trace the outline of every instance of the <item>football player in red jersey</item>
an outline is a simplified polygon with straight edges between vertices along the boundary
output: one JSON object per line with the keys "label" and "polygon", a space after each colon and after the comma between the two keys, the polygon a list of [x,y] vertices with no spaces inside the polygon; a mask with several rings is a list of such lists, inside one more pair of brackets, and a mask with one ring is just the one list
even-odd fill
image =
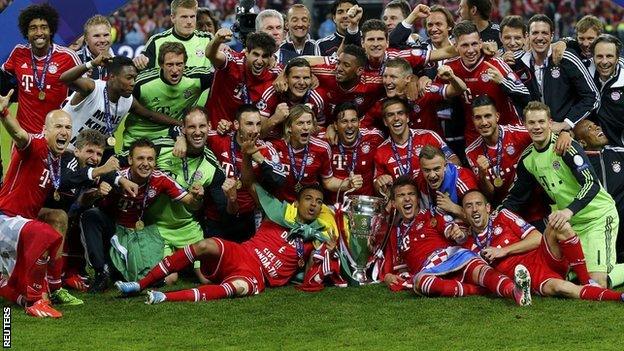
{"label": "football player in red jersey", "polygon": [[[603,288],[594,283],[590,278],[579,239],[568,223],[562,231],[549,226],[543,235],[532,226],[505,208],[499,212],[491,212],[490,204],[481,192],[475,190],[467,193],[462,202],[470,227],[468,236],[464,246],[488,260],[493,267],[504,274],[512,274],[515,266],[520,263],[526,266],[531,276],[531,288],[535,292],[545,296],[561,296],[571,298],[602,301],[603,300],[624,301],[624,293]],[[576,273],[582,285],[577,285],[565,280],[569,267]]]}
{"label": "football player in red jersey", "polygon": [[482,52],[482,42],[476,27],[472,22],[462,21],[456,25],[452,32],[456,41],[455,46],[460,56],[446,62],[456,75],[466,83],[467,87],[462,100],[466,122],[465,136],[466,144],[470,145],[478,136],[472,121],[472,112],[471,105],[473,98],[479,95],[488,95],[495,103],[497,109],[502,117],[501,124],[507,124],[511,125],[522,124],[516,106],[524,107],[530,98],[529,91],[505,62],[501,59],[496,57],[490,58],[484,56]]}
{"label": "football player in red jersey", "polygon": [[25,307],[27,314],[36,317],[47,317],[60,318],[62,314],[50,306],[50,301],[44,292],[47,290],[46,277],[48,268],[60,258],[63,236],[48,224],[36,219],[49,193],[54,190],[55,198],[59,197],[58,190],[61,184],[61,155],[65,150],[71,137],[72,127],[71,117],[62,110],[53,110],[47,114],[42,135],[30,134],[23,129],[7,109],[13,90],[6,96],[0,96],[0,119],[13,141],[15,146],[5,182],[0,190],[0,225],[3,265],[8,271],[8,276],[0,277],[0,296]]}
{"label": "football player in red jersey", "polygon": [[383,105],[384,123],[390,132],[390,136],[380,145],[375,154],[375,179],[374,184],[377,191],[382,194],[387,194],[393,180],[402,175],[409,175],[416,178],[420,171],[419,155],[422,148],[427,145],[433,145],[442,149],[448,160],[456,164],[460,164],[459,160],[442,139],[435,132],[419,129],[410,129],[408,123],[408,106],[406,102],[398,98],[385,99]]}
{"label": "football player in red jersey", "polygon": [[28,40],[29,45],[18,44],[11,53],[6,62],[2,65],[2,69],[16,78],[19,90],[18,99],[17,119],[21,126],[29,133],[41,133],[47,113],[60,107],[63,101],[68,97],[68,87],[59,81],[61,74],[80,63],[78,56],[71,50],[53,43],[52,39],[57,31],[59,19],[56,10],[47,4],[29,6],[20,13],[19,20],[19,27],[21,34]]}
{"label": "football player in red jersey", "polygon": [[[531,304],[530,285],[530,278],[524,267],[519,265],[515,283],[508,277],[495,270],[476,254],[467,249],[454,245],[451,239],[456,236],[457,226],[444,224],[440,214],[425,210],[419,212],[418,199],[418,191],[410,176],[402,176],[395,181],[391,189],[392,205],[397,209],[400,219],[390,234],[390,243],[386,251],[386,266],[392,265],[383,278],[392,290],[401,290],[405,288],[412,288],[418,294],[429,296],[460,297],[470,295],[482,295],[491,292],[503,297],[515,299],[516,303],[523,306]],[[402,272],[408,273],[405,275],[398,275]],[[413,286],[409,287],[409,282],[413,282]]]}
{"label": "football player in red jersey", "polygon": [[[201,261],[201,269],[204,275],[215,284],[203,285],[196,288],[164,293],[157,291],[148,291],[147,304],[155,304],[167,301],[191,301],[195,302],[233,297],[251,296],[262,292],[266,286],[276,287],[285,285],[292,277],[308,260],[313,249],[312,241],[305,241],[301,236],[293,235],[291,230],[265,218],[253,238],[241,244],[215,238],[209,238],[188,246],[165,258],[150,271],[146,277],[137,282],[117,282],[116,287],[125,295],[134,294],[158,282],[170,273],[182,270],[197,260]],[[310,224],[318,218],[323,204],[323,191],[316,185],[304,185],[294,203],[297,210],[295,221],[300,225]]]}
{"label": "football player in red jersey", "polygon": [[212,129],[217,129],[220,121],[224,120],[228,130],[238,107],[243,104],[256,104],[260,99],[262,94],[273,82],[281,70],[280,66],[271,69],[271,58],[278,48],[275,41],[269,34],[258,32],[249,34],[246,41],[246,49],[244,53],[218,51],[220,45],[231,40],[232,32],[226,28],[220,28],[213,39],[206,48],[206,55],[216,69],[210,96],[205,106],[210,120]]}

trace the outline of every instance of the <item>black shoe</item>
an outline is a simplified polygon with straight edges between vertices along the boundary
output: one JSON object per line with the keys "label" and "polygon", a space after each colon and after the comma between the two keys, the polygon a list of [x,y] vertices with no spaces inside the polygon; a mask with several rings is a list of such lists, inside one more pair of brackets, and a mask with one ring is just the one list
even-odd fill
{"label": "black shoe", "polygon": [[88,292],[91,293],[97,293],[104,292],[108,287],[110,283],[110,272],[106,268],[100,272],[96,272],[95,277],[91,283]]}

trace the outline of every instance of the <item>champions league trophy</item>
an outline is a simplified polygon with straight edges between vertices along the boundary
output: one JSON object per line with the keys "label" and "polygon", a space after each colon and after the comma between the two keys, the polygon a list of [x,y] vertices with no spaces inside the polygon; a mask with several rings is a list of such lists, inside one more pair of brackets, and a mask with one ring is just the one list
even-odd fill
{"label": "champions league trophy", "polygon": [[348,237],[346,234],[341,243],[341,249],[347,257],[352,270],[351,278],[361,284],[368,284],[373,282],[366,276],[366,271],[369,265],[371,254],[384,235],[382,231],[384,220],[384,199],[372,196],[354,195],[348,195],[344,209],[346,218],[348,225]]}

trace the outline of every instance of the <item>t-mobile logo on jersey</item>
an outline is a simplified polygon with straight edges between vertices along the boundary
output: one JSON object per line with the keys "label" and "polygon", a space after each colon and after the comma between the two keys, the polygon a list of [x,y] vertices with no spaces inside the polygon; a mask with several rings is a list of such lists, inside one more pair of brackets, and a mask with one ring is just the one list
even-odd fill
{"label": "t-mobile logo on jersey", "polygon": [[[25,92],[31,92],[31,88],[35,87],[34,86],[34,77],[31,75],[23,75],[21,80],[21,84],[23,88],[24,87]],[[50,89],[50,85],[46,85],[45,87],[46,89]]]}

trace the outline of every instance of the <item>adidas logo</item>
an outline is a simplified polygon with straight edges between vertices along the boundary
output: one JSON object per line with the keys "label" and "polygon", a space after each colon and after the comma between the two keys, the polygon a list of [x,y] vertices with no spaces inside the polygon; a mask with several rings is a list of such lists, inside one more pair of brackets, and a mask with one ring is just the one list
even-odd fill
{"label": "adidas logo", "polygon": [[21,66],[21,68],[25,68],[23,69],[27,68],[28,68],[28,67],[27,63],[23,63]]}
{"label": "adidas logo", "polygon": [[528,78],[527,74],[525,73],[523,73],[520,78],[520,79],[524,80]]}

